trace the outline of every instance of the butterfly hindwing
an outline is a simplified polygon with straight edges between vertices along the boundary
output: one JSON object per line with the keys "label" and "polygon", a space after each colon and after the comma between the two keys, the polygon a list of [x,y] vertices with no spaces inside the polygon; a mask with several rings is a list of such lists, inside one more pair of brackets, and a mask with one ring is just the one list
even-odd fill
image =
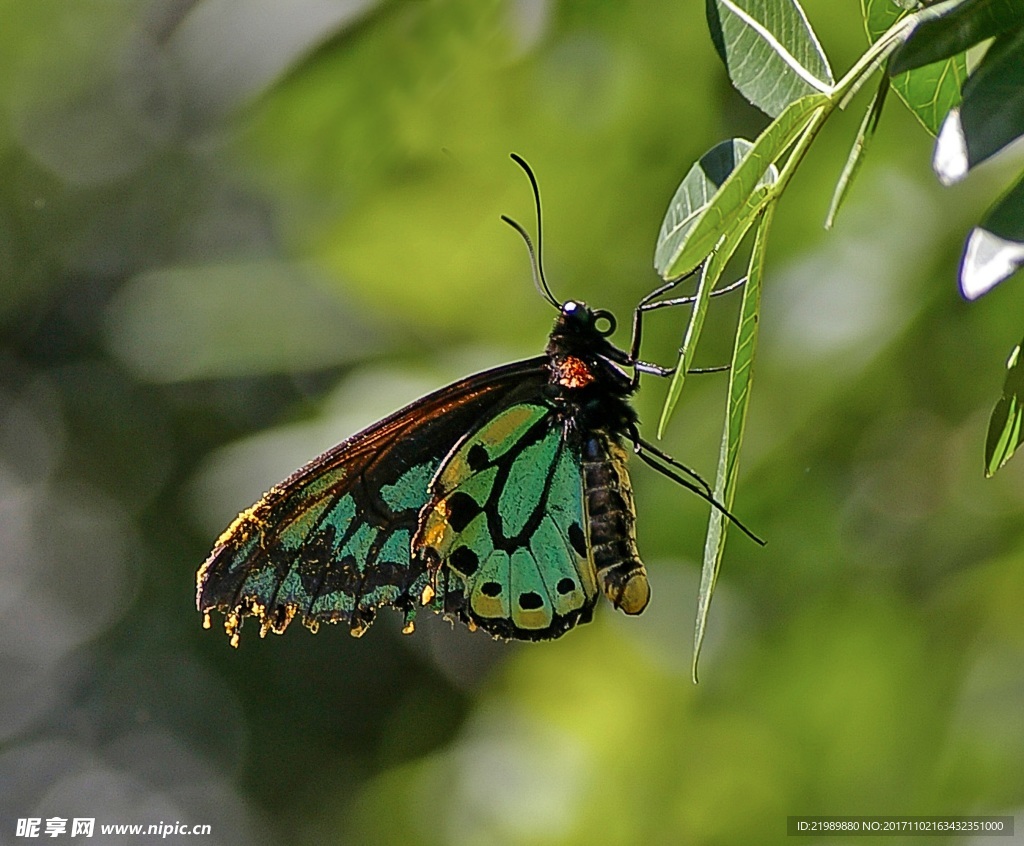
{"label": "butterfly hindwing", "polygon": [[197,605],[205,613],[217,608],[226,614],[226,628],[234,643],[244,616],[258,617],[262,632],[282,632],[296,615],[313,630],[320,622],[344,622],[358,635],[372,622],[376,609],[390,604],[405,612],[408,631],[425,596],[434,610],[447,610],[444,586],[433,579],[432,595],[423,593],[431,579],[421,558],[412,554],[412,543],[431,484],[445,458],[465,432],[523,396],[537,396],[547,379],[543,357],[502,367],[462,380],[416,402],[332,448],[271,489],[256,504],[242,512],[220,538],[197,576]]}
{"label": "butterfly hindwing", "polygon": [[563,424],[552,407],[539,398],[514,404],[496,414],[463,439],[441,465],[431,487],[432,498],[421,514],[419,532],[414,543],[437,572],[452,571],[463,586],[464,604],[460,616],[500,637],[527,639],[554,638],[577,623],[589,620],[598,594],[596,574],[586,541],[584,495],[578,450],[566,439]]}

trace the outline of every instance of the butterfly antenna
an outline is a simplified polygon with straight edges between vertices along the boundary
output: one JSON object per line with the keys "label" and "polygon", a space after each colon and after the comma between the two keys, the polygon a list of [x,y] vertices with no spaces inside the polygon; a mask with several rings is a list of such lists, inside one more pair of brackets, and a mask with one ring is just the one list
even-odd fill
{"label": "butterfly antenna", "polygon": [[502,220],[514,228],[524,240],[529,252],[534,283],[539,293],[543,296],[557,309],[561,308],[559,301],[554,297],[548,284],[544,273],[542,255],[542,219],[539,187],[533,171],[524,159],[515,153],[511,153],[510,157],[524,170],[530,180],[535,201],[537,228],[537,247],[535,252],[532,242],[528,234],[520,224],[505,215],[500,216]]}

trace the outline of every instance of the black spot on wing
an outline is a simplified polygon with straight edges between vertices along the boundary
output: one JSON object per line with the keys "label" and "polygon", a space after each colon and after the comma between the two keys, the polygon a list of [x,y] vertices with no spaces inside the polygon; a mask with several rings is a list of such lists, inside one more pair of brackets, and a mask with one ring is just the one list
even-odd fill
{"label": "black spot on wing", "polygon": [[534,610],[542,607],[544,603],[543,599],[539,593],[531,591],[520,594],[519,602],[520,607],[525,610]]}
{"label": "black spot on wing", "polygon": [[479,563],[478,555],[471,549],[465,546],[458,546],[451,554],[449,561],[450,566],[459,573],[467,577],[472,576],[477,570]]}
{"label": "black spot on wing", "polygon": [[467,460],[470,467],[473,471],[478,472],[482,470],[489,464],[490,458],[486,450],[481,444],[477,443],[472,446],[467,455]]}
{"label": "black spot on wing", "polygon": [[491,597],[496,597],[500,595],[502,591],[502,586],[500,583],[492,581],[487,581],[481,587],[481,592],[485,595]]}
{"label": "black spot on wing", "polygon": [[447,520],[452,529],[460,534],[466,527],[482,510],[481,506],[470,495],[463,492],[457,491],[447,499]]}
{"label": "black spot on wing", "polygon": [[565,595],[571,593],[576,587],[574,580],[568,577],[563,577],[557,584],[556,589],[560,595]]}
{"label": "black spot on wing", "polygon": [[581,526],[578,522],[573,522],[568,529],[568,534],[569,540],[573,548],[581,558],[587,559],[587,546],[585,536]]}

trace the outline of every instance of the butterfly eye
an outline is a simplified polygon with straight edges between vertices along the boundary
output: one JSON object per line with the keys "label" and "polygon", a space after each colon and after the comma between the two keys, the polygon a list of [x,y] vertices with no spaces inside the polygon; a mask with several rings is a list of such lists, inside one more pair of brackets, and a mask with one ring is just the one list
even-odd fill
{"label": "butterfly eye", "polygon": [[597,333],[603,337],[607,337],[614,333],[616,326],[616,320],[611,312],[604,310],[598,310],[593,313],[594,326]]}

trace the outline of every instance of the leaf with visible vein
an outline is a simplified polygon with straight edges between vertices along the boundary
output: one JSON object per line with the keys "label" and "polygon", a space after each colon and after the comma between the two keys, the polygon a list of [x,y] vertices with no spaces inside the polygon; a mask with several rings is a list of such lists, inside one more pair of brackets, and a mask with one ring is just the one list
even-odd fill
{"label": "leaf with visible vein", "polygon": [[[774,213],[774,202],[764,208],[758,221],[737,329],[729,380],[727,410],[714,491],[716,499],[728,509],[732,508],[738,471],[738,463],[752,383],[753,365],[757,342],[761,293],[768,234]],[[695,628],[692,671],[693,681],[697,682],[697,665],[706,630],[708,614],[724,551],[728,518],[716,508],[712,508],[706,538]]]}
{"label": "leaf with visible vein", "polygon": [[706,208],[722,184],[754,145],[743,138],[734,138],[719,143],[701,156],[684,177],[670,202],[660,229],[655,251],[654,267],[664,276],[671,261],[699,216]]}
{"label": "leaf with visible vein", "polygon": [[[966,76],[966,56],[962,53],[944,58],[939,56],[933,63],[907,71],[895,63],[895,59],[920,30],[939,18],[942,9],[931,9],[928,14],[916,13],[921,21],[911,33],[908,41],[896,47],[888,70],[890,74],[896,72],[891,81],[893,89],[918,120],[932,135],[936,135],[946,114],[960,101],[960,92]],[[904,16],[904,12],[888,0],[862,0],[862,15],[869,40],[873,43],[885,33]]]}
{"label": "leaf with visible vein", "polygon": [[883,74],[880,78],[879,86],[863,118],[845,164],[834,191],[825,223],[825,229],[831,229],[841,206],[858,171],[879,123],[886,96],[890,86],[888,74]]}
{"label": "leaf with visible vein", "polygon": [[[818,111],[828,104],[827,96],[815,94],[796,100],[760,134],[747,154],[721,185],[716,193],[697,216],[687,221],[685,235],[675,241],[674,255],[662,255],[662,276],[667,279],[680,277],[696,268],[730,230],[754,218],[768,199],[769,191],[765,189],[763,180],[769,168],[797,139],[810,123]],[[665,234],[669,237],[676,235],[673,231]]]}
{"label": "leaf with visible vein", "polygon": [[749,101],[772,117],[776,117],[791,103],[810,94],[829,92],[834,81],[826,56],[797,0],[708,0],[707,17],[712,39],[734,85]]}
{"label": "leaf with visible vein", "polygon": [[657,429],[657,438],[662,438],[671,416],[679,400],[685,379],[692,366],[697,345],[703,326],[711,293],[715,288],[731,258],[756,218],[752,218],[748,222],[729,231],[705,263],[702,269],[695,300],[680,349],[678,361],[664,402]]}

